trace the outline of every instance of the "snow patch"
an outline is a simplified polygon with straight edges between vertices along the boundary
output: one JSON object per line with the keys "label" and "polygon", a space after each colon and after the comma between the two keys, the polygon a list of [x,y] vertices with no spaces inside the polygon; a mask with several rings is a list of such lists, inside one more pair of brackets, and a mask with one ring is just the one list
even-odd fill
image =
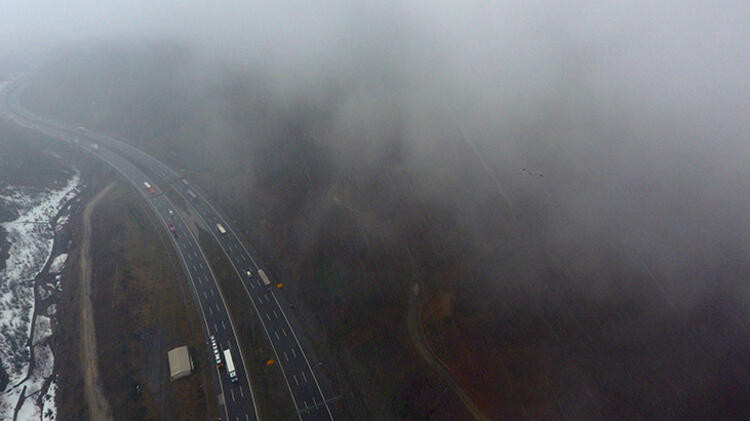
{"label": "snow patch", "polygon": [[[34,281],[49,259],[53,248],[54,232],[51,224],[52,220],[64,204],[77,194],[81,184],[78,171],[58,189],[39,189],[27,187],[6,187],[0,194],[1,205],[19,217],[0,224],[7,234],[6,239],[9,244],[9,254],[4,269],[0,271],[0,361],[10,380],[8,387],[0,395],[0,419],[11,419],[16,405],[22,393],[26,397],[18,415],[18,420],[41,419],[42,412],[47,405],[42,398],[41,407],[36,404],[38,396],[29,396],[41,389],[46,379],[51,376],[54,365],[54,356],[48,344],[43,341],[51,335],[51,320],[48,316],[38,315],[34,330],[34,358],[33,371],[30,362],[31,353],[27,344],[32,329],[31,322],[34,312]],[[60,265],[59,272],[67,256],[60,255],[52,263]],[[57,412],[52,399],[46,411]]]}
{"label": "snow patch", "polygon": [[61,272],[67,259],[68,255],[67,253],[62,253],[54,258],[49,269],[49,274],[56,274]]}
{"label": "snow patch", "polygon": [[32,342],[33,346],[41,343],[52,335],[51,320],[48,316],[38,315],[36,316]]}

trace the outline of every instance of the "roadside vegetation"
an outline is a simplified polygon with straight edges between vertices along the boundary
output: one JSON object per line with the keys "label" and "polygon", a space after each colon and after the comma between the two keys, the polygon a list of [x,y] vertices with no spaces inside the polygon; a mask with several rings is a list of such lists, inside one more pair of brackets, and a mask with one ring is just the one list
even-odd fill
{"label": "roadside vegetation", "polygon": [[[98,206],[92,218],[94,228],[92,249],[93,271],[93,295],[99,363],[105,391],[116,419],[164,419],[201,420],[214,418],[219,415],[211,363],[201,330],[201,323],[186,281],[178,265],[168,239],[155,223],[151,213],[133,191],[119,181],[116,186]],[[188,377],[170,383],[167,350],[180,345],[188,345],[195,365],[195,372]]]}
{"label": "roadside vegetation", "polygon": [[256,315],[249,299],[228,259],[216,242],[207,231],[200,229],[198,238],[201,247],[205,253],[212,271],[218,280],[221,291],[230,311],[240,343],[251,379],[251,385],[261,419],[273,420],[287,420],[296,419],[297,415],[277,361],[268,366],[267,361],[276,359],[272,347]]}
{"label": "roadside vegetation", "polygon": [[[62,238],[70,238],[72,243],[66,265],[60,280],[61,290],[54,299],[56,307],[51,344],[55,358],[54,371],[57,385],[56,402],[58,419],[83,419],[87,410],[82,404],[82,380],[79,361],[78,311],[78,281],[77,266],[80,238],[78,219],[80,218],[81,203],[86,201],[92,190],[96,191],[111,179],[112,175],[98,163],[89,159],[81,153],[56,140],[47,138],[33,130],[25,129],[0,119],[0,189],[9,186],[21,186],[41,189],[57,185],[70,177],[73,168],[78,169],[85,184],[77,199],[71,202],[69,223],[64,225],[65,234],[57,233]],[[4,231],[0,229],[0,265],[5,263],[8,248],[3,242]],[[14,209],[0,206],[0,222],[14,217]],[[4,386],[2,369],[0,369],[0,389]]]}
{"label": "roadside vegetation", "polygon": [[[500,133],[510,146],[489,166],[449,113],[426,115],[401,103],[356,107],[383,89],[382,80],[344,80],[312,89],[320,95],[296,98],[273,92],[269,80],[257,74],[224,71],[223,63],[211,63],[209,72],[195,62],[202,60],[177,44],[136,48],[114,47],[97,51],[67,51],[35,80],[25,100],[35,111],[123,137],[176,168],[223,210],[246,240],[255,247],[273,278],[285,282],[284,293],[321,360],[342,408],[350,419],[462,419],[468,416],[460,400],[418,354],[408,333],[409,296],[419,284],[420,331],[463,389],[489,418],[677,418],[731,415],[733,408],[747,408],[749,361],[740,354],[750,336],[743,280],[747,278],[746,225],[734,212],[750,207],[741,182],[728,180],[718,158],[707,160],[687,147],[673,154],[651,154],[640,139],[683,139],[685,129],[623,128],[622,117],[598,109],[580,113],[558,97],[543,98]],[[414,128],[405,121],[410,112],[425,120]],[[720,186],[697,193],[692,186]]]}

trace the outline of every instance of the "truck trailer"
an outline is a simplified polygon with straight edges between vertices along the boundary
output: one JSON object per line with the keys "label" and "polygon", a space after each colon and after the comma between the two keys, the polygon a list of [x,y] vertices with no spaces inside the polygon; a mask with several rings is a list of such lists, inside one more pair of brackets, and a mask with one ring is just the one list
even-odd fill
{"label": "truck trailer", "polygon": [[224,360],[226,364],[226,370],[229,377],[230,381],[235,382],[238,380],[230,349],[227,349],[223,351],[224,353]]}
{"label": "truck trailer", "polygon": [[258,270],[258,274],[262,280],[265,286],[270,286],[271,284],[270,280],[263,270]]}

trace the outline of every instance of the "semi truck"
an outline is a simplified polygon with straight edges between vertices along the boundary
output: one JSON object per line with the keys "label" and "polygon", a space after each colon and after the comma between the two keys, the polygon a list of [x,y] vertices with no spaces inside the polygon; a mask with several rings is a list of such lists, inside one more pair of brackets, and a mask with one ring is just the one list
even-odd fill
{"label": "semi truck", "polygon": [[218,223],[216,224],[218,231],[222,234],[226,234],[227,231],[225,229],[222,224]]}
{"label": "semi truck", "polygon": [[271,284],[270,280],[263,270],[258,270],[258,274],[263,282],[265,286],[270,286]]}
{"label": "semi truck", "polygon": [[230,349],[226,349],[224,352],[224,360],[226,364],[226,370],[228,375],[231,382],[236,382],[238,379],[237,375],[233,361]]}

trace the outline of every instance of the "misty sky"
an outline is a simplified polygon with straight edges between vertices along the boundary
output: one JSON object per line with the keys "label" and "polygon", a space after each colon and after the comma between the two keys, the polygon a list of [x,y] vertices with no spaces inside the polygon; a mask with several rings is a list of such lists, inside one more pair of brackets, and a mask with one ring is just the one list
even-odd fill
{"label": "misty sky", "polygon": [[0,48],[10,53],[30,52],[44,53],[47,48],[72,44],[92,45],[103,42],[132,43],[163,40],[184,43],[204,55],[264,75],[264,80],[278,97],[323,97],[331,86],[346,85],[348,90],[334,114],[332,138],[378,139],[383,124],[399,112],[415,160],[429,159],[428,150],[443,138],[452,143],[459,132],[474,144],[489,169],[534,166],[552,176],[575,167],[604,180],[601,193],[591,187],[555,186],[571,207],[594,200],[597,206],[609,206],[612,183],[624,184],[638,174],[689,179],[697,168],[708,176],[701,182],[734,181],[749,174],[747,165],[750,94],[749,3],[742,1],[521,1],[300,1],[274,2],[170,0],[157,2],[5,0],[0,9]]}

